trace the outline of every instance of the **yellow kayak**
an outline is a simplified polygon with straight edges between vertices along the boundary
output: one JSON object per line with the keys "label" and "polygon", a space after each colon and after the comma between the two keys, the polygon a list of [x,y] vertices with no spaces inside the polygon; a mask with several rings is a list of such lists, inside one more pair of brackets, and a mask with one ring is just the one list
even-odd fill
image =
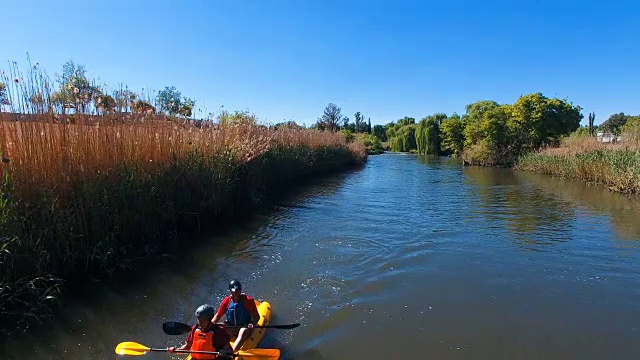
{"label": "yellow kayak", "polygon": [[[233,359],[236,360],[277,360],[280,356],[280,349],[263,349],[266,350],[271,350],[268,355],[262,355],[251,354],[251,350],[256,348],[264,336],[267,329],[263,328],[254,328],[251,338],[247,339],[238,352],[239,356]],[[255,299],[254,299],[260,318],[257,325],[264,326],[269,325],[271,321],[271,305],[266,301],[261,302]],[[232,338],[230,343],[231,347],[236,338]],[[190,355],[184,360],[192,360]],[[265,352],[261,349],[261,354]]]}

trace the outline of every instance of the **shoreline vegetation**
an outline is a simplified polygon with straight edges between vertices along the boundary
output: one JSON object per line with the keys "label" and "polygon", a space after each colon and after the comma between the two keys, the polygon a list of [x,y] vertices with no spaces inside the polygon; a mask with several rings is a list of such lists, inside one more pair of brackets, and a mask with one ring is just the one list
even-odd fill
{"label": "shoreline vegetation", "polygon": [[584,137],[580,138],[569,138],[563,141],[559,147],[549,148],[523,155],[513,167],[518,170],[537,172],[549,175],[580,180],[590,183],[602,185],[615,192],[631,194],[640,194],[640,148],[638,142],[633,142],[628,139],[624,142],[613,144],[599,142],[593,137]]}
{"label": "shoreline vegetation", "polygon": [[5,336],[21,331],[54,315],[66,293],[90,280],[107,280],[134,267],[135,260],[153,258],[175,248],[181,235],[194,233],[240,217],[308,179],[361,166],[367,159],[367,150],[362,142],[349,142],[342,133],[304,128],[293,123],[261,125],[256,116],[247,112],[221,112],[213,122],[191,119],[195,101],[184,97],[172,87],[159,92],[154,99],[121,88],[110,93],[86,79],[84,67],[69,62],[63,66],[63,75],[53,82],[36,63],[23,75],[14,61],[8,72],[3,72],[0,81],[0,136],[2,156],[2,179],[0,191],[0,330]]}
{"label": "shoreline vegetation", "polygon": [[[61,294],[89,279],[110,279],[131,269],[133,260],[153,258],[173,248],[181,235],[203,230],[249,213],[252,209],[310,178],[363,165],[370,156],[388,151],[458,157],[465,165],[510,167],[606,185],[612,191],[640,194],[640,116],[617,114],[596,127],[594,114],[589,114],[589,126],[579,126],[583,117],[580,106],[536,92],[519,97],[513,105],[484,100],[467,105],[465,115],[437,113],[419,120],[409,117],[375,127],[358,111],[351,122],[333,102],[327,105],[321,117],[307,128],[293,121],[262,125],[254,114],[244,111],[209,113],[204,120],[193,117],[197,102],[183,95],[173,86],[157,92],[136,93],[123,86],[111,91],[88,80],[84,67],[68,61],[53,81],[36,63],[24,75],[14,61],[0,76],[0,142],[2,174],[0,189],[0,332],[6,335],[49,317],[60,307]],[[613,133],[616,142],[603,143],[597,132]]]}
{"label": "shoreline vegetation", "polygon": [[532,171],[554,176],[576,179],[606,186],[613,192],[640,194],[640,116],[630,116],[623,113],[615,114],[600,125],[595,125],[595,114],[589,113],[587,126],[581,126],[582,115],[580,106],[575,106],[566,100],[546,97],[541,92],[520,96],[514,104],[502,104],[489,100],[483,100],[466,106],[465,115],[437,113],[418,120],[408,117],[384,125],[375,125],[372,131],[383,143],[386,149],[395,152],[408,152],[426,155],[460,157],[464,165],[510,167],[522,171]]}

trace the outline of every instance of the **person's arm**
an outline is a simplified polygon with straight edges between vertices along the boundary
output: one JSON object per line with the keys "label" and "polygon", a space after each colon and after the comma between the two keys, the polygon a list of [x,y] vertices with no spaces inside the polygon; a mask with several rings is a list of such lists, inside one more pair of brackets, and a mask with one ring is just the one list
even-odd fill
{"label": "person's arm", "polygon": [[222,317],[225,313],[229,305],[229,296],[228,296],[223,299],[217,311],[212,320],[213,323],[218,323]]}
{"label": "person's arm", "polygon": [[215,357],[215,360],[233,360],[234,358],[234,354],[229,344],[227,344],[228,351],[227,349],[219,350],[220,354]]}
{"label": "person's arm", "polygon": [[226,356],[217,356],[216,359],[232,359],[233,349],[230,345],[230,339],[225,329],[219,326],[213,325],[218,327],[214,331],[213,344],[214,348],[219,352],[228,354],[232,355],[230,357]]}
{"label": "person's arm", "polygon": [[191,347],[192,346],[187,343],[186,343],[180,347],[175,349],[176,350],[187,350],[191,348]]}
{"label": "person's arm", "polygon": [[197,325],[194,325],[191,330],[187,339],[186,343],[179,347],[178,348],[174,347],[170,347],[166,350],[169,352],[173,352],[176,350],[187,350],[191,348],[195,331]]}

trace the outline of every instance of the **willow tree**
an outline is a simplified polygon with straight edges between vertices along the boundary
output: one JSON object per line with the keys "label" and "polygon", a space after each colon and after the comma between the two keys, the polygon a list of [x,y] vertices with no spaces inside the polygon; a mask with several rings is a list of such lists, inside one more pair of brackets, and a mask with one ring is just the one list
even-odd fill
{"label": "willow tree", "polygon": [[387,125],[386,135],[388,139],[390,149],[393,151],[404,152],[409,152],[416,149],[416,141],[415,134],[416,126],[414,118],[406,117],[405,118],[398,120],[397,123],[391,123]]}
{"label": "willow tree", "polygon": [[416,143],[418,153],[428,155],[440,155],[440,122],[448,117],[445,114],[439,113],[424,118],[417,124],[415,133]]}
{"label": "willow tree", "polygon": [[418,153],[424,155],[439,155],[438,146],[439,133],[438,124],[430,117],[426,117],[420,121],[416,127],[416,145],[418,149]]}

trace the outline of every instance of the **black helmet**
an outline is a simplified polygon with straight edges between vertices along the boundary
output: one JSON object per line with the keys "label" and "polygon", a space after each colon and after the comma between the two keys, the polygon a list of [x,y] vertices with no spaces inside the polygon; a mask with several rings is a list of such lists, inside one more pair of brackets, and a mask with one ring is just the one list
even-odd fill
{"label": "black helmet", "polygon": [[233,279],[229,284],[229,290],[231,291],[235,291],[236,289],[240,291],[242,291],[242,287],[241,283],[237,280]]}
{"label": "black helmet", "polygon": [[204,304],[197,308],[196,312],[195,313],[196,318],[203,318],[212,319],[215,314],[215,310],[213,306],[208,304]]}

